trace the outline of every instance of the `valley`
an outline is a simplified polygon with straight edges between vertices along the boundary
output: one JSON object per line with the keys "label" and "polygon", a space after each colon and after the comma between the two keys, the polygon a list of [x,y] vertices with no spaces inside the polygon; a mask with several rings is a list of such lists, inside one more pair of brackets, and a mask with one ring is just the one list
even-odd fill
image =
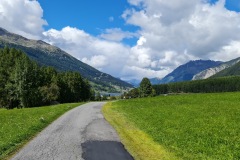
{"label": "valley", "polygon": [[44,66],[48,66],[53,67],[59,71],[63,72],[66,71],[73,71],[78,72],[85,78],[89,80],[96,91],[119,92],[125,91],[131,89],[132,85],[108,74],[101,72],[94,68],[78,60],[59,48],[51,45],[47,43],[40,40],[31,40],[16,34],[11,33],[4,29],[0,27],[0,48],[4,48],[6,45],[10,48],[20,49],[28,55],[30,59],[36,61],[39,65]]}
{"label": "valley", "polygon": [[239,106],[240,104],[239,99],[240,93],[236,92],[234,93],[222,93],[200,94],[189,94],[161,96],[150,98],[134,99],[109,103],[104,109],[104,114],[109,122],[115,127],[127,148],[134,157],[136,159],[149,159],[153,160],[161,159],[165,160],[180,159],[238,159],[240,155],[239,151],[240,147],[239,134],[239,117],[240,111]]}
{"label": "valley", "polygon": [[0,0],[0,160],[240,160],[240,33],[240,0],[234,0],[121,0],[116,1],[108,0],[95,1],[63,0],[59,1],[47,0]]}

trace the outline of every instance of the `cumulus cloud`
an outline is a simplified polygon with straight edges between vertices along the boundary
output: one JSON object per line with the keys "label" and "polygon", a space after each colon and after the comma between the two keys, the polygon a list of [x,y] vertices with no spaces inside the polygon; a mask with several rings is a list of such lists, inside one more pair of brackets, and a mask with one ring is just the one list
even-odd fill
{"label": "cumulus cloud", "polygon": [[239,48],[240,34],[235,34],[240,32],[240,14],[236,12],[227,10],[225,7],[225,0],[220,0],[214,4],[207,3],[207,1],[199,0],[181,0],[183,1],[175,0],[162,1],[156,0],[129,0],[129,3],[135,7],[125,10],[122,16],[125,20],[127,24],[140,27],[140,37],[137,45],[132,48],[130,58],[132,62],[137,62],[135,66],[151,70],[148,72],[161,68],[167,70],[171,70],[175,68],[179,65],[185,63],[190,60],[197,59],[229,60],[240,56]]}
{"label": "cumulus cloud", "polygon": [[126,61],[129,56],[129,52],[130,48],[120,43],[105,40],[92,36],[84,31],[79,29],[68,26],[59,31],[54,29],[51,29],[43,33],[45,37],[45,41],[62,48],[69,53],[80,60],[91,65],[96,68],[113,75],[117,77],[125,64],[126,66]]}
{"label": "cumulus cloud", "polygon": [[[80,60],[99,69],[104,72],[108,73],[126,80],[132,79],[140,79],[146,76],[150,78],[155,77],[162,77],[180,65],[194,59],[204,59],[221,60],[226,61],[235,58],[240,57],[240,30],[240,13],[225,9],[225,0],[220,0],[213,4],[209,4],[209,0],[140,0],[128,0],[130,7],[125,10],[121,15],[127,25],[137,26],[140,29],[135,33],[124,31],[120,28],[109,28],[104,30],[101,34],[94,36],[80,29],[67,26],[60,30],[52,29],[44,31],[42,27],[48,23],[42,18],[43,14],[43,10],[37,1],[25,0],[0,0],[0,26],[5,28],[13,32],[32,38],[41,38],[46,41],[61,48]],[[136,38],[137,36],[138,40],[134,46],[130,47],[121,43],[125,39]],[[110,21],[115,19],[113,17],[109,17]]]}
{"label": "cumulus cloud", "polygon": [[2,27],[8,30],[9,31],[22,35],[28,38],[36,39],[40,39],[41,37],[42,32],[44,31],[43,26],[48,24],[47,23],[42,17],[43,17],[43,11],[38,1],[32,0],[1,0],[0,3],[0,27]]}
{"label": "cumulus cloud", "polygon": [[108,62],[106,57],[102,55],[93,55],[93,56],[89,58],[91,59],[85,58],[87,57],[82,58],[82,60],[83,62],[95,67],[99,69],[100,70],[102,70],[101,66],[102,67],[108,65]]}
{"label": "cumulus cloud", "polygon": [[136,37],[138,37],[138,34],[136,33],[131,32],[127,31],[122,31],[122,29],[120,28],[109,28],[111,29],[107,29],[98,37],[100,37],[104,39],[112,41],[117,41],[119,42],[123,40],[124,39],[128,39]]}
{"label": "cumulus cloud", "polygon": [[226,45],[221,47],[221,49],[217,52],[210,53],[213,55],[213,59],[217,59],[222,61],[226,61],[226,59],[228,60],[239,57],[240,49],[240,41],[231,41],[230,43]]}
{"label": "cumulus cloud", "polygon": [[125,65],[127,66],[124,66],[121,72],[122,77],[123,75],[122,79],[127,81],[130,80],[136,79],[140,80],[144,77],[162,77],[166,75],[166,74],[170,72],[170,70],[165,69],[156,71],[148,68],[143,68],[135,66],[131,66]]}

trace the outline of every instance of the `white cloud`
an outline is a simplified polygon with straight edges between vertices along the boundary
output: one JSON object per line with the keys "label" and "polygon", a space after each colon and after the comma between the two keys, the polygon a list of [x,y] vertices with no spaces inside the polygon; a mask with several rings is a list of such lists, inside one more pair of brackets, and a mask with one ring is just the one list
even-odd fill
{"label": "white cloud", "polygon": [[54,29],[50,29],[49,31],[44,32],[45,37],[45,41],[62,48],[69,53],[75,57],[92,66],[100,69],[105,72],[113,75],[117,77],[119,76],[119,73],[126,64],[126,60],[127,60],[129,56],[129,52],[130,48],[120,43],[104,40],[90,35],[82,30],[75,28],[70,27],[66,27],[59,31]]}
{"label": "white cloud", "polygon": [[98,37],[100,37],[107,40],[120,42],[121,41],[124,39],[129,39],[135,37],[139,36],[137,35],[139,34],[130,32],[126,31],[123,31],[119,28],[110,28],[112,29],[107,29]]}
{"label": "white cloud", "polygon": [[[130,59],[136,62],[135,66],[153,71],[159,68],[167,70],[171,70],[175,68],[179,65],[193,59],[200,59],[229,60],[240,56],[240,53],[238,45],[240,40],[240,26],[239,28],[240,20],[240,14],[236,12],[230,11],[224,7],[225,1],[221,0],[213,5],[201,0],[170,0],[166,1],[154,0],[128,0],[134,7],[126,10],[122,15],[127,24],[137,26],[141,28],[139,32],[141,36],[140,37],[137,45],[132,48]],[[144,56],[144,61],[140,58]],[[138,64],[139,62],[142,66]]]}
{"label": "white cloud", "polygon": [[[42,26],[48,23],[42,18],[43,11],[40,5],[37,1],[25,0],[0,0],[0,26],[19,34],[32,38],[36,38],[40,37],[49,42],[65,50],[70,54],[88,64],[114,76],[126,79],[140,79],[145,76],[152,77],[162,77],[180,65],[194,59],[205,59],[222,60],[226,61],[240,56],[240,20],[240,13],[228,10],[224,7],[225,1],[221,0],[211,6],[207,0],[128,0],[130,7],[123,11],[122,17],[125,21],[127,25],[133,25],[141,28],[135,33],[124,31],[120,28],[111,28],[105,29],[99,36],[93,36],[81,29],[70,27],[65,27],[60,30],[52,29],[44,31]],[[124,39],[138,37],[136,45],[132,47],[125,45],[121,42]],[[109,17],[109,21],[115,20],[113,17]]]}
{"label": "white cloud", "polygon": [[222,46],[222,48],[217,52],[210,53],[213,55],[214,59],[217,59],[222,61],[226,61],[226,59],[228,60],[236,58],[240,56],[239,54],[240,52],[240,41],[231,41],[230,43],[224,46]]}
{"label": "white cloud", "polygon": [[137,42],[137,45],[140,46],[142,46],[145,42],[146,44],[146,38],[143,36],[141,36]]}
{"label": "white cloud", "polygon": [[9,31],[22,35],[28,38],[36,39],[40,39],[41,35],[44,30],[42,25],[47,25],[47,23],[43,18],[42,20],[43,15],[43,11],[38,1],[32,0],[1,0],[0,3],[0,27],[2,27],[8,30]]}
{"label": "white cloud", "polygon": [[90,58],[90,59],[85,58],[87,57],[82,58],[82,62],[86,63],[92,66],[94,66],[100,70],[102,70],[102,68],[100,67],[108,65],[108,62],[106,57],[102,55],[95,55],[91,57]]}
{"label": "white cloud", "polygon": [[162,77],[166,75],[166,74],[170,72],[170,70],[162,70],[156,71],[151,69],[145,68],[134,66],[124,66],[123,71],[122,69],[121,75],[123,76],[122,79],[128,81],[126,80],[137,79],[141,80],[144,77]]}

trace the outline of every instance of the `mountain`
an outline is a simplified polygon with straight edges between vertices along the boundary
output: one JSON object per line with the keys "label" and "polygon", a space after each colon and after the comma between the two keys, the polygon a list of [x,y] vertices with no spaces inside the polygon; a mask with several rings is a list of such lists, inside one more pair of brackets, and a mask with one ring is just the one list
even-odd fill
{"label": "mountain", "polygon": [[[141,80],[137,79],[133,79],[126,81],[131,84],[135,87],[139,87],[141,82]],[[149,79],[152,85],[159,84],[159,83],[161,80],[162,79],[155,77],[157,78],[153,78]]]}
{"label": "mountain", "polygon": [[218,61],[206,60],[194,60],[196,61],[191,61],[185,64],[178,67],[172,72],[159,81],[159,84],[162,84],[172,82],[176,82],[187,81],[192,80],[193,76],[198,73],[206,69],[220,65],[223,62]]}
{"label": "mountain", "polygon": [[45,66],[51,66],[55,68],[60,71],[75,71],[80,73],[84,77],[89,80],[95,89],[99,91],[118,92],[131,88],[132,88],[132,85],[128,83],[114,77],[108,74],[101,72],[94,68],[78,60],[69,54],[59,48],[40,40],[31,40],[16,34],[11,33],[4,29],[0,27],[0,48],[7,46],[13,48],[19,49],[25,52],[31,59],[35,61],[39,64]]}
{"label": "mountain", "polygon": [[149,79],[152,85],[159,84],[160,84],[162,79],[157,77],[155,78],[153,78]]}
{"label": "mountain", "polygon": [[131,79],[131,80],[126,81],[135,87],[139,87],[141,80],[135,79]]}
{"label": "mountain", "polygon": [[[209,68],[198,73],[199,74],[194,75],[192,80],[195,80],[206,79],[212,76],[216,75],[216,77],[219,76],[223,76],[228,74],[228,72],[233,72],[233,69],[235,69],[233,66],[237,64],[240,60],[240,56],[239,58],[237,58],[227,62],[225,62],[215,67]],[[228,71],[228,67],[230,70],[232,71]],[[232,67],[234,68],[231,68]]]}
{"label": "mountain", "polygon": [[238,62],[232,66],[225,69],[221,71],[210,77],[211,78],[221,77],[230,76],[240,76],[240,57],[238,61]]}

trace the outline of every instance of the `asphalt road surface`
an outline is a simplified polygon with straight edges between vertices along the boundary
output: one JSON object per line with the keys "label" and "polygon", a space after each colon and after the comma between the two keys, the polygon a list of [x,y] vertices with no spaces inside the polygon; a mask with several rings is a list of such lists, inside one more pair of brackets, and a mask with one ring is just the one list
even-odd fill
{"label": "asphalt road surface", "polygon": [[104,118],[101,112],[101,108],[106,103],[102,102],[92,102],[73,109],[69,111],[55,121],[45,129],[24,147],[17,154],[13,156],[12,160],[134,160],[131,156],[125,149],[123,145],[122,145],[116,132],[108,123]]}

